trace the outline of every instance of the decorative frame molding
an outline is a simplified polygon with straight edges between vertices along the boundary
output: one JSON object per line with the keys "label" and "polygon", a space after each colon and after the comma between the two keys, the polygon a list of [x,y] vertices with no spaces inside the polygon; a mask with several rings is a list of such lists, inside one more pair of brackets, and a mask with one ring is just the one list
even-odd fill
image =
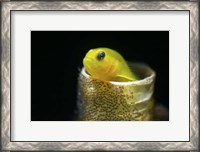
{"label": "decorative frame molding", "polygon": [[[69,1],[65,2],[61,1],[57,2],[40,2],[34,1],[30,2],[22,1],[2,1],[1,4],[1,49],[2,47],[1,56],[1,102],[1,150],[71,150],[77,150],[81,151],[86,150],[133,150],[137,151],[142,150],[150,150],[157,151],[155,150],[169,151],[174,150],[172,151],[181,150],[188,151],[199,150],[199,2],[190,2],[182,1],[172,2],[158,1],[154,2],[124,1],[105,1],[101,2],[83,1]],[[10,139],[10,110],[10,58],[11,60],[10,52],[11,36],[10,38],[11,11],[15,10],[77,10],[172,10],[176,11],[185,10],[190,11],[190,141],[188,142],[12,142]]]}

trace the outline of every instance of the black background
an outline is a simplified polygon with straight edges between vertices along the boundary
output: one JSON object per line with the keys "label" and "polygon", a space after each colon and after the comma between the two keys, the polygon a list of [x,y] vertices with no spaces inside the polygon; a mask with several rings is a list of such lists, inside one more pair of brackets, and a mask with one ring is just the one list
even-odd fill
{"label": "black background", "polygon": [[82,61],[88,50],[92,48],[103,47],[108,47],[118,51],[126,60],[136,62],[138,61],[146,63],[152,67],[156,71],[155,98],[157,103],[161,103],[168,108],[169,106],[169,31],[32,31],[31,34],[31,121],[59,121],[76,120],[77,82],[79,71],[83,66]]}

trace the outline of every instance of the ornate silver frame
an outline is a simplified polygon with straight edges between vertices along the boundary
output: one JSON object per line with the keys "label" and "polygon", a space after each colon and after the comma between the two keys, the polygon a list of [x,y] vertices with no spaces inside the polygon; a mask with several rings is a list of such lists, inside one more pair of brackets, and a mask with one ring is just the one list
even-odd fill
{"label": "ornate silver frame", "polygon": [[[166,151],[178,151],[182,150],[187,151],[196,151],[200,150],[199,147],[199,77],[199,1],[182,1],[172,2],[158,1],[154,2],[124,1],[106,1],[98,2],[86,1],[44,2],[39,2],[35,1],[31,2],[21,1],[2,1],[1,4],[1,51],[1,100],[1,150],[7,150],[5,151],[16,150],[77,150],[81,151],[86,150],[133,150],[137,151],[141,150]],[[10,139],[10,78],[10,45],[11,41],[10,32],[10,26],[11,10],[185,10],[190,11],[190,141],[188,142],[12,142]]]}

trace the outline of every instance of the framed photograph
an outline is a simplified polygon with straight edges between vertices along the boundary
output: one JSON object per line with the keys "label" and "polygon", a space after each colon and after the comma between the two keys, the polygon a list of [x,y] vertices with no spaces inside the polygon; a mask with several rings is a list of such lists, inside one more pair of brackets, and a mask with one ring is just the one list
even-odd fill
{"label": "framed photograph", "polygon": [[161,151],[182,151],[199,150],[199,36],[199,1],[184,1],[172,2],[158,1],[154,2],[122,1],[105,1],[101,2],[85,1],[60,1],[56,2],[38,1],[2,1],[1,6],[1,95],[1,150],[13,151],[28,150],[40,151],[45,150],[61,151],[68,150],[84,151],[99,150]]}

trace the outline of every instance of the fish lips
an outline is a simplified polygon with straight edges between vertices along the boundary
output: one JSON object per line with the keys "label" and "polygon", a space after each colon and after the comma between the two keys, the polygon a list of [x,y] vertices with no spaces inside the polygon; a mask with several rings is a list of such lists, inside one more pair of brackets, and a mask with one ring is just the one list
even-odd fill
{"label": "fish lips", "polygon": [[85,68],[87,73],[91,74],[91,72],[94,67],[94,62],[92,58],[84,58],[83,60],[83,64]]}

